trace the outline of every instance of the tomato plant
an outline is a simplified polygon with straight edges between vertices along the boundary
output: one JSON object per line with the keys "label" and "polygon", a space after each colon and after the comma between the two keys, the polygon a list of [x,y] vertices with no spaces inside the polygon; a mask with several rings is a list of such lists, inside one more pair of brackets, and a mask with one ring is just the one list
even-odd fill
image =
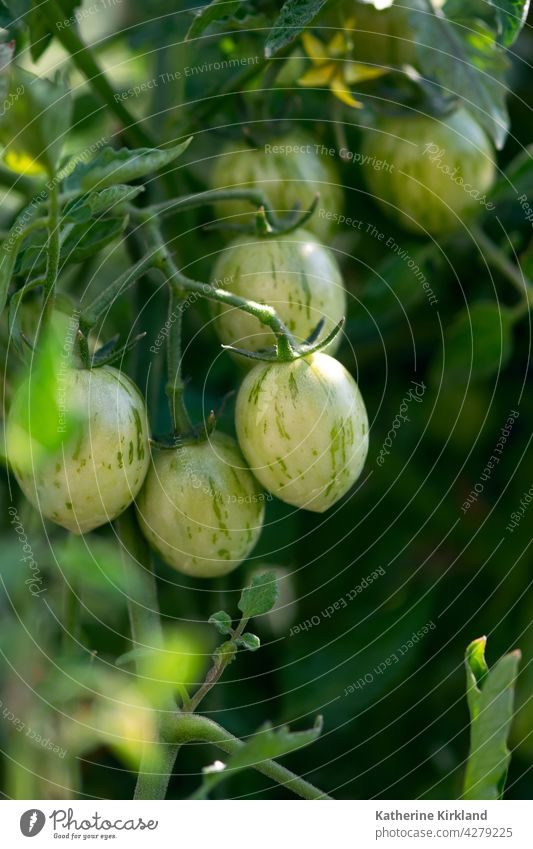
{"label": "tomato plant", "polygon": [[[346,297],[341,273],[333,254],[309,233],[301,230],[279,238],[259,239],[248,236],[242,236],[230,243],[219,256],[213,269],[212,278],[213,286],[222,279],[227,289],[237,294],[274,307],[288,329],[298,340],[303,341],[309,337],[319,321],[324,320],[324,330],[330,333],[346,314]],[[233,308],[218,303],[213,310],[216,320],[216,329],[222,343],[239,346],[251,352],[270,347],[275,343],[275,335],[263,327],[257,319]],[[338,335],[327,348],[333,354],[341,341]]]}
{"label": "tomato plant", "polygon": [[364,403],[355,381],[341,364],[325,354],[318,353],[289,363],[262,364],[255,367],[245,379],[240,388],[236,408],[236,426],[240,445],[255,475],[267,489],[289,504],[317,512],[324,512],[348,491],[361,473],[368,449],[368,419]]}
{"label": "tomato plant", "polygon": [[[234,188],[260,188],[267,194],[274,209],[279,214],[287,213],[298,207],[305,209],[313,202],[316,193],[320,193],[321,203],[327,208],[340,213],[343,205],[342,191],[339,187],[339,176],[332,156],[320,154],[321,144],[313,137],[301,131],[285,135],[272,137],[261,146],[251,146],[244,141],[228,142],[218,154],[209,182],[212,188],[222,190]],[[250,210],[241,203],[223,200],[219,205],[219,214],[233,222],[250,220]],[[315,216],[308,223],[309,228],[321,239],[326,239],[331,231],[330,221]]]}
{"label": "tomato plant", "polygon": [[365,176],[369,188],[388,214],[396,217],[409,229],[436,234],[459,228],[463,222],[471,221],[486,205],[493,206],[488,197],[495,175],[494,151],[485,133],[466,109],[462,108],[441,119],[418,115],[406,117],[382,117],[377,130],[367,133],[362,149],[369,158],[374,157],[383,165],[367,169]]}
{"label": "tomato plant", "polygon": [[[531,655],[528,555],[530,547],[530,321],[533,293],[530,31],[525,0],[509,3],[361,0],[225,0],[178,9],[165,1],[92,4],[2,1],[0,7],[0,348],[3,363],[0,546],[0,730],[2,794],[10,799],[164,798],[390,798],[494,799],[531,797],[531,668],[514,646]],[[466,700],[458,685],[457,668],[464,656]],[[206,762],[213,745],[222,760]],[[20,822],[28,832],[33,807]]]}
{"label": "tomato plant", "polygon": [[31,406],[31,387],[23,386],[13,399],[7,423],[7,445],[13,444],[12,469],[23,492],[43,516],[77,534],[86,533],[111,520],[124,511],[136,496],[144,481],[149,461],[149,429],[144,401],[138,389],[128,377],[110,366],[92,370],[67,368],[58,386],[58,394],[67,408],[57,422],[60,433],[68,411],[80,419],[78,430],[73,439],[62,440],[54,451],[41,462],[34,454],[32,443],[34,434],[39,435],[43,411]]}
{"label": "tomato plant", "polygon": [[264,515],[264,496],[246,465],[236,443],[224,435],[214,434],[211,438],[169,450],[156,452],[141,494],[137,501],[137,513],[142,531],[150,543],[166,562],[180,571],[198,577],[208,578],[226,574],[236,568],[252,550],[260,534]]}

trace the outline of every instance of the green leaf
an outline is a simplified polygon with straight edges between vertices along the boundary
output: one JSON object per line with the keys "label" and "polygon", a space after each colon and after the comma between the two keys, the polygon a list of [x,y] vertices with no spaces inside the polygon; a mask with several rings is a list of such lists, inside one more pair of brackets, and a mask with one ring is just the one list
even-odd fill
{"label": "green leaf", "polygon": [[219,611],[211,616],[208,621],[208,623],[214,625],[218,632],[224,635],[228,635],[232,633],[232,621],[230,616],[224,611]]}
{"label": "green leaf", "polygon": [[145,190],[143,186],[119,185],[112,186],[101,191],[95,191],[77,198],[69,202],[63,212],[63,219],[80,223],[90,220],[93,216],[114,210],[116,214],[121,206],[131,201]]}
{"label": "green leaf", "polygon": [[510,47],[514,43],[525,23],[529,8],[529,0],[489,0],[495,11],[495,15],[498,27],[497,31],[498,39],[498,43],[506,47]]}
{"label": "green leaf", "polygon": [[265,45],[265,55],[268,59],[273,56],[283,48],[292,42],[314,19],[328,0],[287,0],[283,6],[273,28],[267,38]]}
{"label": "green leaf", "polygon": [[507,741],[513,717],[514,689],[518,665],[521,657],[520,652],[516,651],[504,656],[489,671],[484,658],[485,637],[468,645],[465,661],[467,678],[467,696],[471,721],[471,734],[470,751],[465,776],[463,798],[473,800],[502,798],[510,757]]}
{"label": "green leaf", "polygon": [[275,605],[278,595],[278,589],[276,580],[276,576],[274,572],[269,572],[261,575],[255,575],[252,579],[250,586],[243,589],[238,605],[239,610],[242,612],[244,618],[249,618],[267,613]]}
{"label": "green leaf", "polygon": [[454,19],[446,17],[445,10],[435,7],[432,14],[428,14],[427,6],[420,0],[412,0],[409,18],[412,40],[416,47],[420,69],[424,77],[434,80],[442,89],[443,93],[461,98],[480,124],[485,128],[499,150],[503,147],[509,126],[509,120],[505,102],[505,73],[508,67],[508,61],[497,43],[495,34],[484,21],[461,17]]}
{"label": "green leaf", "polygon": [[287,725],[274,730],[268,722],[263,726],[251,737],[233,754],[227,760],[223,768],[217,766],[214,772],[209,768],[205,771],[203,783],[195,794],[195,798],[205,798],[212,789],[231,775],[267,760],[275,759],[313,743],[321,733],[323,725],[322,717],[318,716],[312,729],[299,732],[291,732]]}
{"label": "green leaf", "polygon": [[242,646],[248,650],[253,652],[260,648],[261,643],[259,637],[252,633],[246,632],[236,641],[238,645]]}
{"label": "green leaf", "polygon": [[466,382],[474,379],[487,377],[504,368],[512,352],[512,338],[513,316],[511,311],[492,302],[480,302],[464,310],[446,332],[443,342],[444,354],[440,350],[431,367],[431,375],[433,382],[438,382],[442,377],[445,381],[456,382]]}
{"label": "green leaf", "polygon": [[132,181],[156,172],[176,159],[184,153],[192,140],[192,137],[175,147],[163,150],[157,149],[142,148],[134,150],[124,148],[118,151],[108,147],[104,148],[90,163],[80,162],[68,177],[65,184],[68,189],[74,189],[80,187],[84,190],[95,188],[102,189],[109,186]]}
{"label": "green leaf", "polygon": [[[72,228],[65,237],[61,247],[60,266],[80,262],[92,257],[113,241],[122,235],[128,223],[128,215],[118,218],[101,218],[88,224],[82,220],[79,224],[67,225]],[[36,230],[25,240],[23,246],[19,252],[15,267],[16,273],[25,275],[30,273],[34,276],[43,273],[46,267],[46,257],[47,233],[43,230]]]}
{"label": "green leaf", "polygon": [[187,41],[202,34],[207,27],[213,23],[224,20],[232,15],[238,8],[241,4],[241,0],[214,0],[201,8],[196,14],[186,36]]}

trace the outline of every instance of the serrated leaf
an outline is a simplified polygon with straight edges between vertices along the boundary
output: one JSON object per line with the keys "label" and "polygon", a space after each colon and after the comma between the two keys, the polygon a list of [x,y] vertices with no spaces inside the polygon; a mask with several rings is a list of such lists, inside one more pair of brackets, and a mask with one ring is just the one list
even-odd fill
{"label": "serrated leaf", "polygon": [[446,381],[463,382],[479,378],[484,378],[504,368],[512,352],[512,331],[514,320],[511,310],[492,302],[480,302],[464,310],[446,332],[444,339],[444,354],[440,350],[431,367],[432,381],[440,381],[441,377]]}
{"label": "serrated leaf", "polygon": [[[96,220],[89,225],[84,220],[74,225],[62,243],[60,258],[60,265],[80,262],[95,255],[117,238],[123,234],[128,222],[128,215]],[[20,251],[16,264],[16,274],[29,274],[36,275],[43,272],[46,266],[46,255],[47,235],[45,231],[36,230],[28,237]]]}
{"label": "serrated leaf", "polygon": [[275,605],[278,595],[278,591],[275,572],[268,572],[261,575],[255,575],[252,579],[250,586],[243,589],[241,596],[238,603],[238,608],[242,613],[244,618],[249,618],[267,613]]}
{"label": "serrated leaf", "polygon": [[196,14],[186,36],[187,41],[202,34],[208,26],[214,23],[225,19],[233,15],[241,4],[241,0],[214,0],[201,8]]}
{"label": "serrated leaf", "polygon": [[237,644],[245,648],[250,651],[255,651],[259,649],[261,644],[258,636],[250,632],[246,632],[237,640]]}
{"label": "serrated leaf", "polygon": [[184,153],[192,140],[191,137],[182,143],[172,148],[164,150],[144,148],[132,150],[125,148],[117,151],[110,147],[104,148],[90,163],[80,162],[66,180],[66,188],[71,189],[79,188],[86,190],[96,188],[101,189],[118,184],[127,183],[156,172],[176,159]]}
{"label": "serrated leaf", "polygon": [[265,45],[265,55],[268,59],[273,56],[283,48],[292,42],[313,21],[328,0],[288,0],[284,4],[273,28],[268,35]]}
{"label": "serrated leaf", "polygon": [[322,717],[318,716],[312,729],[299,732],[291,732],[287,725],[274,730],[269,723],[265,724],[234,753],[227,760],[223,769],[218,768],[205,774],[201,788],[195,793],[195,798],[206,798],[209,792],[217,785],[235,773],[254,766],[266,760],[275,759],[313,743],[321,733],[323,725]]}
{"label": "serrated leaf", "polygon": [[80,223],[88,220],[95,215],[111,211],[118,212],[117,207],[131,201],[145,190],[143,186],[131,186],[118,184],[99,191],[95,191],[77,198],[66,205],[63,214],[63,219]]}
{"label": "serrated leaf", "polygon": [[465,776],[463,798],[472,800],[489,799],[498,799],[502,796],[510,758],[507,741],[513,717],[514,687],[521,653],[516,651],[504,656],[488,671],[484,656],[485,641],[483,637],[468,647],[465,660],[467,679],[467,695],[471,720],[471,734],[470,751]]}
{"label": "serrated leaf", "polygon": [[232,621],[230,616],[224,611],[220,611],[210,616],[208,623],[214,625],[218,632],[224,635],[228,635],[232,633]]}
{"label": "serrated leaf", "polygon": [[498,46],[494,33],[484,21],[460,18],[452,19],[447,17],[444,10],[434,6],[432,14],[428,13],[428,7],[419,0],[411,0],[409,19],[412,40],[416,47],[419,67],[424,77],[434,80],[445,94],[451,94],[464,100],[467,107],[492,138],[497,148],[502,149],[508,131],[509,121],[505,100],[506,87],[504,75],[509,65],[503,52]]}

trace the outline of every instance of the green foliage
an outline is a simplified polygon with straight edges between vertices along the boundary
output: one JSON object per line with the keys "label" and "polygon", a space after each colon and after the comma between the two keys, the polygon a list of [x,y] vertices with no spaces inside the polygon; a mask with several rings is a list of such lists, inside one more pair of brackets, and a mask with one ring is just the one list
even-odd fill
{"label": "green foliage", "polygon": [[214,625],[218,632],[223,635],[228,635],[232,633],[232,621],[230,616],[224,611],[220,611],[209,617],[208,623]]}
{"label": "green foliage", "polygon": [[248,769],[256,764],[266,760],[275,759],[311,744],[320,736],[323,724],[322,716],[318,716],[312,729],[292,733],[286,725],[274,730],[270,723],[266,723],[233,754],[228,758],[225,764],[218,763],[204,770],[204,778],[199,790],[195,793],[194,798],[206,798],[213,789],[227,778],[242,770]]}
{"label": "green foliage", "polygon": [[79,162],[65,181],[67,189],[75,189],[80,188],[84,191],[95,188],[101,189],[141,178],[158,171],[175,160],[184,153],[193,137],[171,148],[163,150],[153,149],[143,149],[131,150],[124,148],[118,151],[108,147],[100,151],[95,158],[88,162]]}
{"label": "green foliage", "polygon": [[325,4],[327,0],[286,0],[276,21],[273,28],[267,38],[265,45],[265,56],[268,58],[273,56],[293,41],[311,24]]}
{"label": "green foliage", "polygon": [[247,632],[237,639],[237,645],[242,646],[248,650],[253,652],[259,649],[261,644],[258,636],[252,633]]}
{"label": "green foliage", "polygon": [[468,7],[462,6],[456,18],[447,18],[446,9],[434,8],[433,14],[428,14],[426,5],[417,0],[409,16],[413,38],[417,43],[418,60],[424,77],[434,80],[444,92],[463,100],[477,120],[486,130],[498,148],[502,148],[508,131],[509,121],[505,101],[504,74],[509,65],[502,52],[496,49],[497,43],[495,33],[482,21],[468,15]]}
{"label": "green foliage", "polygon": [[467,682],[467,696],[471,725],[470,752],[466,769],[463,798],[476,800],[483,799],[500,799],[503,794],[510,758],[507,740],[513,718],[514,687],[521,654],[517,651],[504,656],[489,671],[484,656],[486,637],[474,641],[468,646],[465,659]]}
{"label": "green foliage", "polygon": [[250,586],[244,588],[238,603],[238,607],[245,619],[265,614],[272,609],[276,602],[278,595],[278,590],[275,572],[269,572],[259,575],[253,576]]}
{"label": "green foliage", "polygon": [[224,20],[232,15],[236,12],[241,4],[241,0],[213,0],[206,5],[200,8],[196,14],[187,34],[187,39],[192,39],[201,35],[210,24]]}

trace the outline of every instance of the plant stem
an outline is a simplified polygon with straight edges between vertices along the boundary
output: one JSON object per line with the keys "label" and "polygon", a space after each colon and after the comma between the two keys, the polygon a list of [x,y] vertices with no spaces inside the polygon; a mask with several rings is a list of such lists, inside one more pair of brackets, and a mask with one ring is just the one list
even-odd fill
{"label": "plant stem", "polygon": [[[207,694],[218,681],[226,668],[233,658],[226,655],[217,659],[207,674],[204,682],[190,700],[183,712],[194,712],[200,703]],[[236,640],[241,636],[249,619],[242,618],[231,639]]]}
{"label": "plant stem", "polygon": [[175,434],[179,432],[184,433],[190,431],[192,426],[185,405],[183,396],[184,390],[184,385],[181,374],[182,356],[182,350],[181,339],[182,335],[183,299],[179,297],[175,287],[171,285],[169,289],[168,324],[168,332],[166,345],[167,355],[167,377],[166,392],[168,399],[173,430]]}
{"label": "plant stem", "polygon": [[89,306],[84,309],[80,317],[80,325],[86,329],[92,328],[98,320],[110,307],[118,297],[126,291],[138,278],[155,265],[155,255],[153,251],[143,257],[134,265],[129,268],[99,295],[95,299]]}
{"label": "plant stem", "polygon": [[482,254],[489,264],[495,268],[511,283],[528,305],[533,304],[533,286],[522,273],[520,269],[511,262],[507,258],[498,246],[494,244],[481,228],[475,226],[473,229],[474,236],[479,245],[482,249]]}
{"label": "plant stem", "polygon": [[[238,751],[245,744],[219,725],[206,717],[188,713],[178,713],[171,720],[165,723],[164,734],[166,739],[176,744],[181,744],[193,742],[206,742],[211,743],[230,755]],[[253,765],[256,770],[302,798],[312,800],[330,800],[330,796],[284,767],[272,760],[265,760]]]}
{"label": "plant stem", "polygon": [[124,132],[134,145],[158,147],[147,132],[142,129],[122,101],[115,98],[115,93],[107,78],[95,59],[90,48],[82,42],[75,28],[71,26],[58,28],[56,22],[64,20],[65,15],[55,0],[46,0],[40,7],[40,12],[47,20],[52,32],[70,55],[75,65],[87,79],[90,85],[124,125]]}
{"label": "plant stem", "polygon": [[51,183],[49,197],[49,235],[47,251],[47,260],[44,287],[44,307],[41,325],[40,332],[49,325],[53,312],[55,301],[55,289],[58,273],[60,257],[59,205],[57,185],[54,180]]}
{"label": "plant stem", "polygon": [[[134,647],[143,645],[146,637],[153,643],[154,637],[158,644],[164,644],[157,598],[157,590],[150,551],[141,534],[135,519],[132,506],[116,519],[116,528],[122,544],[121,554],[128,581],[128,609],[132,641]],[[170,778],[179,748],[179,743],[165,740],[161,738],[161,729],[165,721],[165,710],[158,716],[156,739],[147,744],[141,761],[134,799],[165,799]],[[153,771],[154,761],[154,746],[157,746],[161,759],[157,773]],[[170,705],[168,709],[175,709],[175,705]],[[139,663],[137,672],[141,674]]]}

